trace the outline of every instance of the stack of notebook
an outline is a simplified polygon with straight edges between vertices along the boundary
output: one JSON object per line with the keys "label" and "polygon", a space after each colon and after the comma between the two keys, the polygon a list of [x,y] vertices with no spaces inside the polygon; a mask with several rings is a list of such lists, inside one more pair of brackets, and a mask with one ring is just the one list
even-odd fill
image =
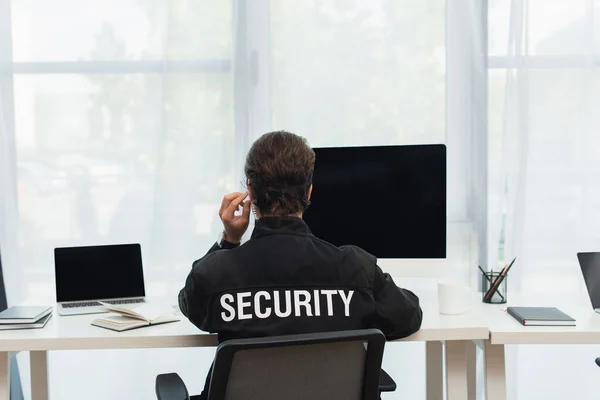
{"label": "stack of notebook", "polygon": [[0,330],[27,329],[43,328],[51,317],[52,315],[52,307],[40,306],[14,306],[0,312]]}

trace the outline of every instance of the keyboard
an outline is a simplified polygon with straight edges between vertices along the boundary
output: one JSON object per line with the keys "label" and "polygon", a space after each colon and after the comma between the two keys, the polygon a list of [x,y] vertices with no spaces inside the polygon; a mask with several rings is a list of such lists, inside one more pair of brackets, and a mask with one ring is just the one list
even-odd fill
{"label": "keyboard", "polygon": [[[66,303],[62,303],[62,308],[71,308],[88,307],[101,306],[100,302],[94,301],[87,301],[89,302]],[[146,301],[140,297],[135,299],[110,300],[105,301],[103,302],[116,305],[123,304],[132,304],[143,303]]]}

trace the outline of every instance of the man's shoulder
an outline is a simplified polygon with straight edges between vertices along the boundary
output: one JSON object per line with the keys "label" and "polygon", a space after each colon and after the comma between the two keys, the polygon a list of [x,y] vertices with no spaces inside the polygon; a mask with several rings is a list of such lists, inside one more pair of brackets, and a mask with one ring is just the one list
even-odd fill
{"label": "man's shoulder", "polygon": [[352,265],[362,269],[370,270],[375,268],[377,264],[377,258],[373,255],[361,248],[355,245],[346,245],[338,246],[313,235],[310,239],[320,253],[325,254],[326,257],[331,257],[334,259],[341,259],[345,267]]}
{"label": "man's shoulder", "polygon": [[237,257],[236,254],[242,246],[234,249],[221,249],[213,251],[207,254],[193,263],[192,268],[192,273],[195,277],[208,279],[209,281],[222,275],[228,273],[231,269],[235,267]]}
{"label": "man's shoulder", "polygon": [[376,265],[377,261],[376,257],[363,249],[357,246],[353,245],[344,245],[339,247],[339,250],[349,257],[350,257],[362,263],[366,263],[368,265]]}
{"label": "man's shoulder", "polygon": [[232,258],[232,255],[235,259],[235,254],[243,247],[241,246],[231,249],[218,249],[210,252],[194,262],[193,265],[194,271],[198,267],[202,267],[201,270],[214,266],[218,266],[223,263]]}

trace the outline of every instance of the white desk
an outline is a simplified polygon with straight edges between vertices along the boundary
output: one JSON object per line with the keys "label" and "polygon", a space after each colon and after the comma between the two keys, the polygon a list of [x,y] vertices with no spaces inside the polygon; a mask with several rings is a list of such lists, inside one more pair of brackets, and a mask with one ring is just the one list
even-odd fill
{"label": "white desk", "polygon": [[505,355],[505,345],[510,344],[600,344],[600,314],[595,313],[587,297],[587,293],[553,293],[533,294],[526,296],[509,293],[508,306],[543,306],[556,307],[576,319],[576,327],[544,327],[524,326],[504,311],[508,305],[499,306],[481,305],[481,307],[486,309],[485,317],[490,328],[490,340],[486,342],[485,350],[486,368],[486,391],[488,400],[506,400]]}
{"label": "white desk", "polygon": [[[180,322],[122,332],[115,332],[89,325],[91,321],[99,315],[90,315],[62,317],[55,313],[44,329],[0,331],[0,400],[9,400],[9,381],[8,376],[9,352],[29,351],[31,360],[32,400],[48,400],[48,392],[47,351],[58,350],[114,349],[127,349],[217,346],[216,336],[198,330],[183,315]],[[469,399],[475,396],[474,341],[483,341],[489,339],[489,329],[474,312],[457,316],[443,316],[438,313],[437,296],[432,290],[418,292],[424,312],[424,318],[421,330],[402,341],[427,341],[427,400],[441,400],[443,392],[442,382],[443,372],[442,342],[446,342],[447,390],[449,400]]]}
{"label": "white desk", "polygon": [[118,349],[161,348],[214,346],[218,344],[216,336],[201,332],[182,316],[182,320],[178,322],[123,332],[116,332],[96,327],[89,323],[100,315],[89,315],[62,317],[55,312],[53,316],[43,329],[4,331],[0,331],[0,400],[9,400],[9,352],[29,351],[31,360],[31,391],[33,400],[48,400],[47,351],[54,350]]}

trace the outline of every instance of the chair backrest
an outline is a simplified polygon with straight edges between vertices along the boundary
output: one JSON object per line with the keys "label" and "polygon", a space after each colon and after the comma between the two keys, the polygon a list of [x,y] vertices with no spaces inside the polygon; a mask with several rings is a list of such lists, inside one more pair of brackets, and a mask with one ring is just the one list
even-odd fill
{"label": "chair backrest", "polygon": [[208,400],[377,400],[379,395],[378,388],[379,378],[385,342],[385,337],[379,329],[362,330],[282,336],[251,339],[231,340],[223,343],[218,347],[211,377]]}

